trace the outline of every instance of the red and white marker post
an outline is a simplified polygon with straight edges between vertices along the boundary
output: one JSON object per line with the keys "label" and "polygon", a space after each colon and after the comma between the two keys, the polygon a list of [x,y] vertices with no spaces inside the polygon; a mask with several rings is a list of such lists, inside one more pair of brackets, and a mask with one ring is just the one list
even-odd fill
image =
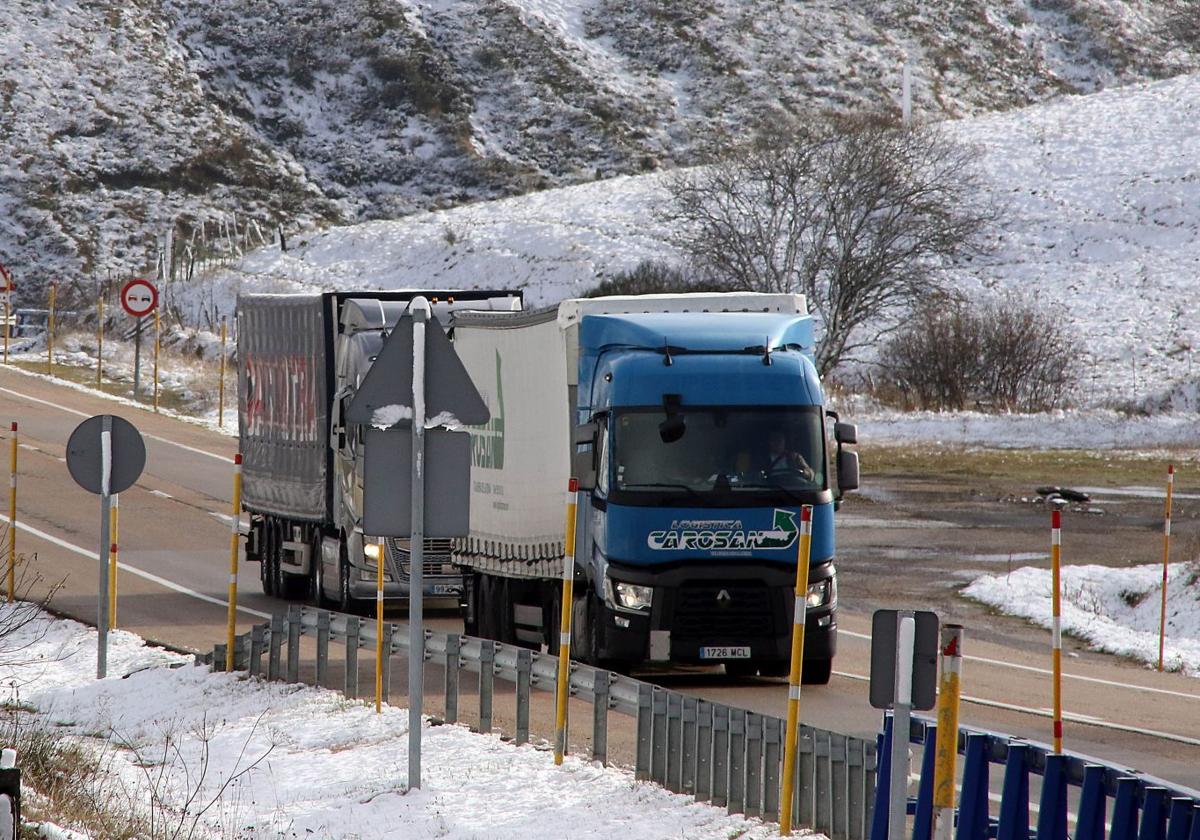
{"label": "red and white marker post", "polygon": [[1055,753],[1062,753],[1063,724],[1062,713],[1062,677],[1061,658],[1062,654],[1061,617],[1061,577],[1060,573],[1061,549],[1061,511],[1053,510],[1052,516],[1051,553],[1052,575],[1052,652],[1053,674],[1053,744]]}

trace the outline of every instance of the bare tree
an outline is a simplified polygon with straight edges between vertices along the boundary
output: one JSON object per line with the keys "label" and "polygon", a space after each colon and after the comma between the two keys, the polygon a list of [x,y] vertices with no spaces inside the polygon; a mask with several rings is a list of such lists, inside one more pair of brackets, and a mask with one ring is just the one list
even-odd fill
{"label": "bare tree", "polygon": [[939,269],[945,263],[983,251],[981,234],[998,213],[983,200],[971,150],[953,142],[936,126],[901,127],[885,117],[829,118],[811,126],[771,129],[711,165],[684,172],[667,183],[672,201],[664,213],[677,232],[675,243],[689,255],[699,269],[728,287],[770,292],[801,292],[821,321],[822,335],[816,354],[818,370],[824,375],[846,356],[875,341],[887,330],[888,316],[941,288]]}

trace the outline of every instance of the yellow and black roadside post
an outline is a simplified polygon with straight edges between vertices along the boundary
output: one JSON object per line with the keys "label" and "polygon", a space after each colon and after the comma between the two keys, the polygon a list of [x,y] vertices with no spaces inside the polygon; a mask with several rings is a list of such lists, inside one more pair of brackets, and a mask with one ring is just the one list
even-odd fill
{"label": "yellow and black roadside post", "polygon": [[96,386],[100,387],[102,380],[103,338],[104,296],[103,290],[97,295],[97,356],[96,379]]}
{"label": "yellow and black roadside post", "polygon": [[934,820],[933,840],[951,840],[954,834],[955,785],[958,735],[958,716],[960,703],[963,629],[961,625],[947,624],[941,627],[940,652],[940,683],[938,691],[933,798]]}
{"label": "yellow and black roadside post", "polygon": [[219,370],[219,391],[218,414],[218,426],[223,429],[224,421],[226,358],[227,328],[227,322],[223,315],[221,323],[221,329],[220,333],[221,339]]}
{"label": "yellow and black roadside post", "polygon": [[113,493],[110,499],[110,539],[109,562],[109,629],[115,629],[117,625],[117,595],[118,591],[117,576],[118,566],[119,520],[119,494]]}
{"label": "yellow and black roadside post", "polygon": [[55,319],[56,297],[57,290],[55,282],[51,282],[49,292],[47,326],[47,374],[53,376],[53,347],[55,327]]}
{"label": "yellow and black roadside post", "polygon": [[15,288],[12,282],[11,272],[2,264],[0,264],[0,295],[3,299],[4,307],[4,321],[0,326],[0,330],[3,334],[3,362],[6,366],[9,361],[9,347],[12,312],[11,308],[12,304],[11,297]]}
{"label": "yellow and black roadside post", "polygon": [[230,574],[228,588],[228,602],[226,659],[226,672],[232,672],[235,658],[235,637],[237,598],[239,540],[242,481],[242,456],[240,452],[234,456],[234,489],[232,507],[230,546]]}
{"label": "yellow and black roadside post", "polygon": [[795,584],[794,614],[790,666],[782,791],[780,806],[780,834],[789,837],[792,829],[792,810],[796,763],[803,657],[812,526],[812,505],[804,505],[801,509],[801,523]]}
{"label": "yellow and black roadside post", "polygon": [[1158,667],[1159,673],[1164,670],[1165,633],[1167,603],[1168,571],[1170,548],[1172,500],[1173,493],[1174,473],[1174,465],[1168,465],[1167,488],[1166,493],[1163,556],[1159,646]]}
{"label": "yellow and black roadside post", "polygon": [[14,420],[11,424],[10,449],[10,482],[8,517],[9,521],[8,534],[7,597],[8,602],[13,602],[15,598],[15,551],[17,528],[17,513],[16,509],[17,483],[18,423]]}
{"label": "yellow and black roadside post", "polygon": [[560,622],[560,640],[557,681],[557,698],[554,755],[555,765],[561,765],[567,749],[567,713],[568,709],[574,568],[575,564],[576,518],[578,479],[570,478],[566,500],[566,534],[563,565]]}

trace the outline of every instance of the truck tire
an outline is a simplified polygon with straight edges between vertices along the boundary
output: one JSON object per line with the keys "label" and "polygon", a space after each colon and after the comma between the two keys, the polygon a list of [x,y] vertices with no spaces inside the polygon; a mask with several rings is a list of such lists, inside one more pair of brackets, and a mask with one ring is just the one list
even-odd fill
{"label": "truck tire", "polygon": [[352,597],[350,591],[350,580],[351,568],[348,558],[348,554],[345,541],[342,539],[339,552],[339,581],[337,607],[340,612],[357,615],[361,612],[361,602]]}
{"label": "truck tire", "polygon": [[573,621],[582,618],[582,627],[572,633],[580,640],[580,649],[579,658],[595,667],[627,675],[632,668],[632,663],[624,660],[605,658],[602,654],[604,641],[603,637],[604,629],[600,603],[593,593],[586,593],[583,598],[583,610],[578,609],[578,601],[573,615]]}
{"label": "truck tire", "polygon": [[830,681],[832,673],[832,658],[810,659],[804,661],[802,675],[802,683],[809,685],[827,685]]}
{"label": "truck tire", "polygon": [[312,559],[309,580],[308,601],[318,608],[323,608],[329,603],[325,595],[324,588],[323,534],[317,529],[313,536],[310,550]]}

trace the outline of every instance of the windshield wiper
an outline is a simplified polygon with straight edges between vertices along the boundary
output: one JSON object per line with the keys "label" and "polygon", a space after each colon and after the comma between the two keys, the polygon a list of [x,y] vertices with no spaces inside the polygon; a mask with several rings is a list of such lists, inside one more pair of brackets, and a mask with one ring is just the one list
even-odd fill
{"label": "windshield wiper", "polygon": [[809,504],[809,499],[792,489],[777,481],[769,481],[760,483],[745,483],[737,485],[739,489],[760,490],[776,490],[782,492],[789,500],[794,501],[800,504]]}
{"label": "windshield wiper", "polygon": [[639,483],[637,484],[624,484],[620,489],[627,490],[644,488],[655,489],[680,489],[685,491],[693,497],[697,499],[705,498],[695,489],[689,486],[683,484],[669,483]]}

